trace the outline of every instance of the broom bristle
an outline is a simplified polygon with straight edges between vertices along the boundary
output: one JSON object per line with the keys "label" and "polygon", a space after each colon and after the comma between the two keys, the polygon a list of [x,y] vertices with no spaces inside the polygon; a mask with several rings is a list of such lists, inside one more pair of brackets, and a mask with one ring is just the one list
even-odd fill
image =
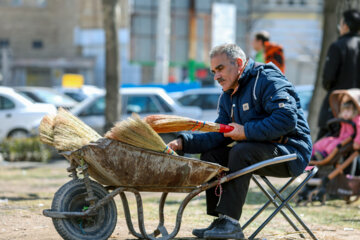
{"label": "broom bristle", "polygon": [[155,151],[162,152],[171,153],[169,154],[178,155],[174,151],[169,148],[162,139],[152,128],[149,124],[144,121],[140,119],[139,115],[133,113],[131,117],[126,120],[116,123],[114,127],[106,133],[105,137],[112,139],[129,144],[135,146]]}
{"label": "broom bristle", "polygon": [[149,115],[143,119],[158,133],[163,133],[183,131],[193,131],[198,130],[196,131],[211,132],[219,132],[220,128],[220,125],[216,123],[200,121],[185,117],[170,115]]}
{"label": "broom bristle", "polygon": [[53,115],[47,115],[45,116],[44,116],[40,123],[39,130],[39,135],[40,141],[41,141],[46,144],[53,146],[54,144],[54,120],[55,116]]}
{"label": "broom bristle", "polygon": [[58,150],[67,151],[73,151],[78,149],[85,145],[89,144],[92,141],[97,141],[101,136],[91,128],[79,119],[69,112],[61,108],[60,108],[54,120],[54,145]]}

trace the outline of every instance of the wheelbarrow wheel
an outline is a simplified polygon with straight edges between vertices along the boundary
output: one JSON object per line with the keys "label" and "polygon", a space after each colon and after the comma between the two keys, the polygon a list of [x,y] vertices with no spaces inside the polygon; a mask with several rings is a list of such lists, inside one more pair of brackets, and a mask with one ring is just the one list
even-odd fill
{"label": "wheelbarrow wheel", "polygon": [[[66,240],[97,240],[108,239],[114,230],[117,220],[117,210],[116,205],[113,199],[112,199],[98,210],[96,215],[84,218],[53,218],[53,223],[58,233]],[[69,182],[64,185],[55,193],[52,205],[52,210],[62,212],[81,212],[85,210],[89,207],[90,203],[85,200],[87,196],[85,185],[83,179],[77,179]],[[108,193],[103,186],[96,182],[91,181],[91,186],[93,190],[95,197],[99,200],[105,197]]]}

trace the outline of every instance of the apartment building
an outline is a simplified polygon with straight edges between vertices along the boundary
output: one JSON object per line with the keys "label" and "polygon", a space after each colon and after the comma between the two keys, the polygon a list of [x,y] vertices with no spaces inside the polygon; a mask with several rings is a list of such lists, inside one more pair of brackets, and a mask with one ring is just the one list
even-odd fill
{"label": "apartment building", "polygon": [[61,84],[61,78],[62,74],[67,72],[84,74],[89,82],[93,82],[93,77],[94,59],[90,58],[82,57],[74,43],[74,31],[78,25],[79,17],[77,12],[78,6],[74,3],[77,1],[67,0],[1,0],[0,5],[0,44],[2,56],[1,66],[2,68],[2,83],[5,85],[31,85],[52,86]]}

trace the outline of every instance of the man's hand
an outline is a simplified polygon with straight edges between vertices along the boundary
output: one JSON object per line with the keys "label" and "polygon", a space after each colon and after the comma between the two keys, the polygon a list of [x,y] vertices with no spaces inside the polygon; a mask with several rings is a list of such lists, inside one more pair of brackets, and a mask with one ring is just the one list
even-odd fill
{"label": "man's hand", "polygon": [[224,134],[225,137],[229,137],[235,141],[246,140],[245,132],[244,130],[244,126],[236,123],[230,123],[229,125],[234,127],[234,128],[231,132],[225,133]]}
{"label": "man's hand", "polygon": [[183,150],[183,148],[182,139],[180,138],[178,138],[172,141],[167,144],[169,148],[170,148],[175,151],[179,151]]}
{"label": "man's hand", "polygon": [[356,142],[354,142],[353,145],[354,150],[359,150],[360,148],[360,144]]}

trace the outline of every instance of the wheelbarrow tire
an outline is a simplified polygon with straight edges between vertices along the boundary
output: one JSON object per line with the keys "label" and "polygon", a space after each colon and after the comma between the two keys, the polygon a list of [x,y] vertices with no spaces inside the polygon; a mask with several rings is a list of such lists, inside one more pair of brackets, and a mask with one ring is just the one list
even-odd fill
{"label": "wheelbarrow tire", "polygon": [[[108,239],[113,232],[117,222],[117,210],[116,205],[113,199],[110,199],[105,205],[98,210],[96,215],[86,218],[53,218],[53,223],[58,233],[66,240],[99,240]],[[85,185],[83,179],[76,179],[78,180],[73,180],[65,184],[55,193],[52,205],[52,210],[60,212],[80,212],[86,209],[90,204],[84,199],[87,197]],[[97,182],[91,181],[91,186],[93,190],[95,197],[99,200],[105,197],[108,193],[106,189]]]}

